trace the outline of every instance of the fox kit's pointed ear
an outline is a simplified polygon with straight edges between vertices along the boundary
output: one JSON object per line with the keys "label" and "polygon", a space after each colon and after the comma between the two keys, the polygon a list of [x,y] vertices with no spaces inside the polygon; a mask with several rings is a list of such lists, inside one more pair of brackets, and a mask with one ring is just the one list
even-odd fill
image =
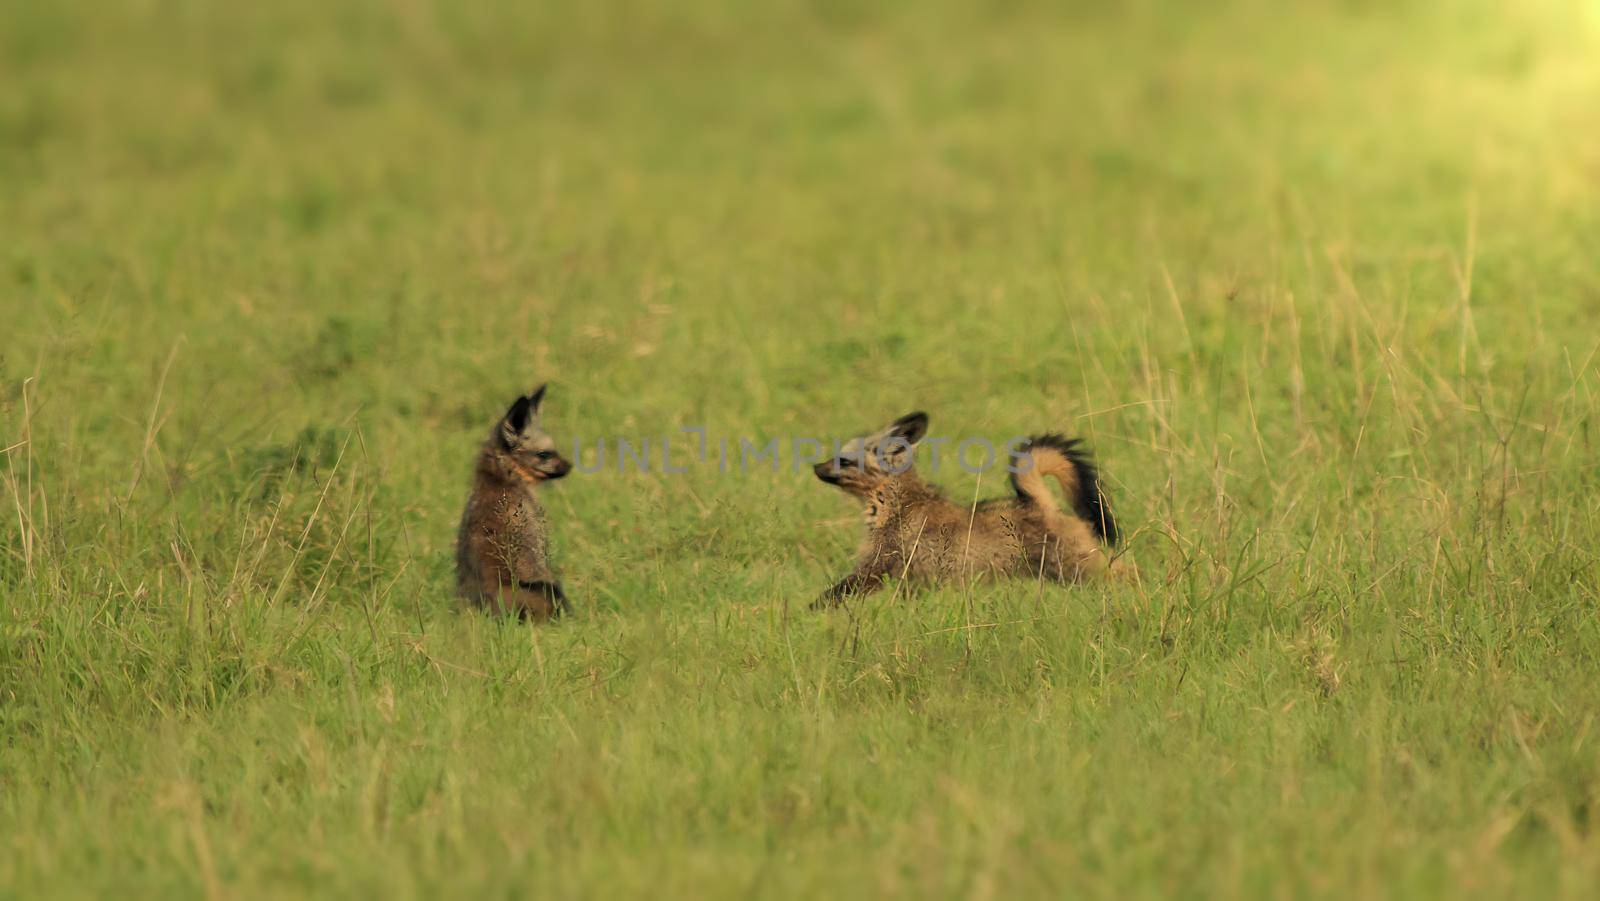
{"label": "fox kit's pointed ear", "polygon": [[527,397],[532,413],[536,417],[539,415],[542,402],[548,384],[541,384]]}
{"label": "fox kit's pointed ear", "polygon": [[911,467],[916,446],[927,433],[928,419],[926,413],[916,412],[899,418],[869,440],[876,468],[893,473],[902,473]]}
{"label": "fox kit's pointed ear", "polygon": [[529,424],[533,408],[528,397],[519,397],[511,406],[502,421],[500,427],[501,436],[508,447],[520,436]]}
{"label": "fox kit's pointed ear", "polygon": [[902,416],[893,423],[888,431],[890,436],[904,440],[908,445],[915,446],[925,437],[928,429],[929,419],[926,413],[918,411]]}

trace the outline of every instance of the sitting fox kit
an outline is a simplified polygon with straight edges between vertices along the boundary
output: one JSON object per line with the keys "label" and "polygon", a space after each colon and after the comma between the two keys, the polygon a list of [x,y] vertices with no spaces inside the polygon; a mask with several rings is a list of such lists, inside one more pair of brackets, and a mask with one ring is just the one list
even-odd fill
{"label": "sitting fox kit", "polygon": [[[918,412],[905,415],[879,432],[849,441],[836,457],[813,468],[818,478],[849,493],[863,503],[867,533],[854,569],[824,593],[814,606],[836,605],[848,596],[872,592],[887,576],[931,583],[977,577],[1013,576],[1075,582],[1104,573],[1113,566],[1103,546],[1115,546],[1118,539],[1115,522],[1099,488],[1096,469],[1080,442],[1052,434],[1032,438],[1015,450],[1011,478],[1015,497],[985,500],[971,506],[954,503],[918,476],[911,462],[915,447],[927,433],[928,415]],[[1047,487],[1045,475],[1056,477],[1065,495],[1068,507],[1060,506]]]}
{"label": "sitting fox kit", "polygon": [[549,566],[548,535],[545,514],[534,493],[544,482],[566,476],[572,465],[556,451],[555,441],[540,428],[540,409],[546,387],[541,386],[526,397],[519,397],[492,431],[477,457],[473,487],[461,521],[457,550],[458,588],[463,597],[477,606],[526,619],[545,620],[564,612],[567,599]]}

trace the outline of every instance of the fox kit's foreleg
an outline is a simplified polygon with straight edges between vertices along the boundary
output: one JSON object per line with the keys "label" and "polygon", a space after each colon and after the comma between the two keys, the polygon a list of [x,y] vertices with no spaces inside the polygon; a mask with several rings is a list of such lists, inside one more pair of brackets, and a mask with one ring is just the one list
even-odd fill
{"label": "fox kit's foreleg", "polygon": [[876,555],[862,561],[848,574],[828,589],[811,605],[811,609],[823,609],[841,604],[846,598],[871,593],[881,588],[884,580],[896,573],[894,563],[888,556]]}
{"label": "fox kit's foreleg", "polygon": [[548,603],[552,617],[558,617],[568,612],[568,602],[560,583],[555,581],[539,580],[519,583],[523,589],[542,595]]}
{"label": "fox kit's foreleg", "polygon": [[504,613],[513,614],[522,620],[542,621],[556,618],[568,611],[566,596],[558,582],[542,580],[529,580],[506,586],[499,593],[499,607]]}

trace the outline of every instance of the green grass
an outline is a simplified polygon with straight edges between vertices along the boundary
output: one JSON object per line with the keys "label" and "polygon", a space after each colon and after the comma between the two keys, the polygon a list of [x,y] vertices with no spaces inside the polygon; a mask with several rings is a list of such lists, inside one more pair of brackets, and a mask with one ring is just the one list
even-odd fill
{"label": "green grass", "polygon": [[[1600,239],[1600,8],[1591,2],[1215,4],[663,3],[0,3],[0,895],[701,896],[1593,895],[1600,887]],[[563,441],[671,436],[686,457],[693,425],[732,438],[844,437],[920,408],[951,438],[1063,430],[1092,442],[1145,579],[1142,586],[1003,584],[880,597],[838,616],[803,610],[853,553],[858,514],[840,494],[791,469],[578,474],[545,495],[575,617],[533,629],[461,611],[453,597],[452,544],[475,444],[512,397],[549,378],[546,426]],[[1003,480],[946,467],[937,478],[958,498],[1001,493]]]}

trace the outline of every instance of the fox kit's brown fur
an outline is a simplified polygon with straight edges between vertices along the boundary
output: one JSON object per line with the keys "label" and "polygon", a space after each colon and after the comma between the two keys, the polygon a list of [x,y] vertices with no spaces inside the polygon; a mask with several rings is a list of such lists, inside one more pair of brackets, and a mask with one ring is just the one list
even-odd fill
{"label": "fox kit's brown fur", "polygon": [[[952,502],[919,477],[911,463],[916,444],[925,436],[929,418],[921,412],[906,415],[875,434],[855,439],[842,447],[839,456],[815,466],[816,477],[847,492],[864,504],[867,534],[854,569],[824,593],[814,606],[835,605],[847,596],[874,591],[887,576],[922,581],[950,581],[974,577],[1011,576],[1076,581],[1102,574],[1114,567],[1103,546],[1117,544],[1116,525],[1100,491],[1096,469],[1079,443],[1054,435],[1036,436],[1016,450],[1011,467],[1015,497],[993,499],[966,506]],[[1064,510],[1051,495],[1043,477],[1047,475],[1057,478],[1069,504]]]}
{"label": "fox kit's brown fur", "polygon": [[540,621],[560,614],[566,607],[565,594],[549,566],[547,523],[544,512],[535,495],[535,489],[546,481],[563,477],[571,470],[571,464],[556,451],[554,440],[539,427],[539,412],[545,389],[542,385],[527,397],[519,397],[492,431],[477,457],[473,487],[462,518],[457,545],[458,589],[469,602],[494,611]]}

